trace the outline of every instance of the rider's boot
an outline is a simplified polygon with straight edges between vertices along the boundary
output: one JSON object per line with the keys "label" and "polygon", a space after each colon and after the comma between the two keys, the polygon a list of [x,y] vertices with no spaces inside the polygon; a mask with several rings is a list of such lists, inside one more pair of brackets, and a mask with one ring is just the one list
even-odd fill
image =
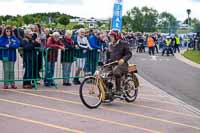
{"label": "rider's boot", "polygon": [[121,82],[121,78],[116,78],[116,82],[115,80],[116,84],[116,90],[115,95],[120,96],[122,95]]}

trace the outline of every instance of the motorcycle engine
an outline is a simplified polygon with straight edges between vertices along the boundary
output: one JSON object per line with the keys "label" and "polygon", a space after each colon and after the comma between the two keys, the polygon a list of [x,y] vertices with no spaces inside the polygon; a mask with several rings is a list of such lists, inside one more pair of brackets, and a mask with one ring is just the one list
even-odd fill
{"label": "motorcycle engine", "polygon": [[108,89],[108,90],[112,90],[113,86],[113,83],[109,81],[108,82],[107,80],[106,85]]}

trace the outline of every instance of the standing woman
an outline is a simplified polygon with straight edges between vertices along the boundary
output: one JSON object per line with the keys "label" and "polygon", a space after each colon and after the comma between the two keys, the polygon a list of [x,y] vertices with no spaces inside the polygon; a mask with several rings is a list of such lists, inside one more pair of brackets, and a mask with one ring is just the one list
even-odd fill
{"label": "standing woman", "polygon": [[19,42],[17,38],[15,37],[13,32],[12,31],[12,27],[8,26],[7,26],[3,32],[3,36],[0,39],[0,47],[3,49],[0,49],[0,61],[1,59],[3,63],[4,79],[4,89],[8,89],[10,84],[12,89],[17,89],[17,88],[14,81],[14,73],[15,75],[14,69],[14,65],[16,61],[16,50],[19,46]]}
{"label": "standing woman", "polygon": [[70,31],[66,31],[64,39],[65,50],[61,52],[61,59],[63,75],[63,86],[71,86],[70,79],[71,67],[74,60],[74,49],[75,47],[74,42],[72,38],[72,32]]}
{"label": "standing woman", "polygon": [[41,26],[39,25],[41,24],[35,24],[35,31],[37,34],[38,39],[41,41],[41,47],[44,48],[45,48],[47,41],[47,36],[44,31],[43,31]]}

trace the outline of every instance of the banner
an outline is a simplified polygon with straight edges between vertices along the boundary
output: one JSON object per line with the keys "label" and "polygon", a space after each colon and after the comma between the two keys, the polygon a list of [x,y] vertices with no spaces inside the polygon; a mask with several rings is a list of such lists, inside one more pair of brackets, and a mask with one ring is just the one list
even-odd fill
{"label": "banner", "polygon": [[116,30],[121,31],[122,29],[122,12],[123,4],[123,0],[115,0],[113,11],[112,26],[112,30]]}

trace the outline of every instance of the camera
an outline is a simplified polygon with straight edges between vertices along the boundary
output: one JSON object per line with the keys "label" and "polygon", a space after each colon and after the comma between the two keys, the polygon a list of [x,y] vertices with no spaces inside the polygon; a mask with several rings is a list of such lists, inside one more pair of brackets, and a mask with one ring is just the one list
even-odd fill
{"label": "camera", "polygon": [[32,40],[36,40],[37,39],[37,35],[38,34],[34,33],[32,35]]}

